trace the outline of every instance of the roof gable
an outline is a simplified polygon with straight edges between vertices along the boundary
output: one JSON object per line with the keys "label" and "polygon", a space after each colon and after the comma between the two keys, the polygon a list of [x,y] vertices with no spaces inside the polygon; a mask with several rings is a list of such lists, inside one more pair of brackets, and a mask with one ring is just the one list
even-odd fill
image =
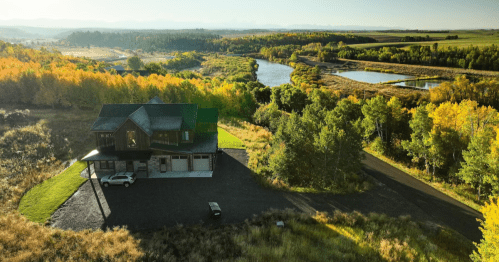
{"label": "roof gable", "polygon": [[132,120],[148,134],[151,135],[153,131],[160,130],[168,130],[195,129],[197,117],[198,107],[196,104],[166,104],[162,103],[152,104],[105,104],[102,108],[97,119],[92,126],[91,131],[114,131],[128,119]]}
{"label": "roof gable", "polygon": [[150,100],[147,104],[166,104],[157,96],[156,96]]}
{"label": "roof gable", "polygon": [[143,106],[142,106],[133,113],[128,117],[131,120],[138,126],[147,134],[148,134],[150,137],[153,133],[151,129],[151,122],[147,113],[147,112]]}

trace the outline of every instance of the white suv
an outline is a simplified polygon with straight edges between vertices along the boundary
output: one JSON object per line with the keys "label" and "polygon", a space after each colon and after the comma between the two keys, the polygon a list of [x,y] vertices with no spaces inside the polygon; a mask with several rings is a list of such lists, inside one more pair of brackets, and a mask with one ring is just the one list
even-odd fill
{"label": "white suv", "polygon": [[113,175],[111,175],[105,176],[101,178],[100,182],[104,187],[108,187],[110,185],[123,185],[126,187],[128,187],[136,181],[136,174],[132,172],[120,172]]}

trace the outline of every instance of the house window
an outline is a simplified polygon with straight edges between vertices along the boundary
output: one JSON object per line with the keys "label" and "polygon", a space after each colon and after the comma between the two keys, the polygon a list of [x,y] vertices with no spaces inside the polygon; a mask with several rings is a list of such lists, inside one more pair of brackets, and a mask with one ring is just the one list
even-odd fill
{"label": "house window", "polygon": [[136,136],[136,132],[134,131],[127,131],[127,147],[130,148],[135,148],[137,147]]}
{"label": "house window", "polygon": [[112,161],[100,161],[100,169],[114,169],[114,162]]}
{"label": "house window", "polygon": [[188,131],[184,131],[183,133],[182,131],[182,138],[184,141],[188,141],[189,139],[189,132]]}
{"label": "house window", "polygon": [[168,144],[168,137],[167,133],[160,133],[159,136],[161,142],[162,140],[162,143],[167,144]]}
{"label": "house window", "polygon": [[99,135],[99,145],[102,146],[109,146],[114,145],[114,139],[111,134],[107,133],[102,133],[100,134]]}

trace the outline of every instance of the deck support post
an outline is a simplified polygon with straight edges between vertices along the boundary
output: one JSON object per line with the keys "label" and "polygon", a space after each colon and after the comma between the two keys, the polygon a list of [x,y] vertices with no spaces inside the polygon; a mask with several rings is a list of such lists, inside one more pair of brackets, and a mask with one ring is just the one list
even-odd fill
{"label": "deck support post", "polygon": [[87,163],[88,177],[90,180],[91,178],[90,163],[90,162],[91,161],[86,161]]}

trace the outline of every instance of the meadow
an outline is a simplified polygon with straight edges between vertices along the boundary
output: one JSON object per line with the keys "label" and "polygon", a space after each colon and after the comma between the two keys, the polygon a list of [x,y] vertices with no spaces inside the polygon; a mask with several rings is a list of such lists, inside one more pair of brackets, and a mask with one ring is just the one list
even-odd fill
{"label": "meadow", "polygon": [[[406,33],[402,32],[398,33],[372,32],[358,33],[354,33],[355,35],[371,37],[379,41],[378,43],[356,44],[349,45],[353,47],[366,48],[377,48],[387,46],[393,46],[401,48],[410,46],[411,45],[431,45],[434,43],[438,43],[439,47],[446,47],[448,46],[461,48],[470,46],[471,45],[480,47],[492,45],[492,44],[499,45],[499,31],[495,30],[458,30],[454,31],[450,31],[447,33]],[[426,37],[427,35],[434,40],[430,41],[412,42],[400,42],[399,39],[406,36],[417,37]],[[445,37],[451,35],[457,35],[459,39],[446,40]]]}

